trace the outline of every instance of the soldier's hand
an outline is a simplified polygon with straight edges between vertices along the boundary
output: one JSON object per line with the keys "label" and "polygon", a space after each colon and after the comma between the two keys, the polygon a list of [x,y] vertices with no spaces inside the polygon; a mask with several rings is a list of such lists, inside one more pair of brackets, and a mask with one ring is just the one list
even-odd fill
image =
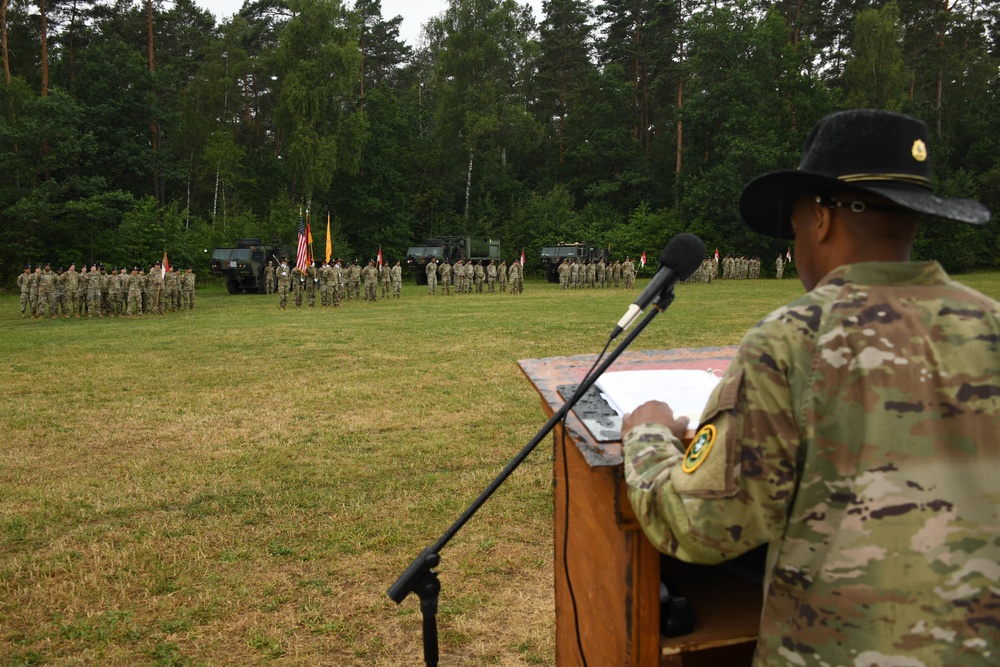
{"label": "soldier's hand", "polygon": [[668,404],[660,401],[648,401],[623,417],[621,432],[623,438],[635,425],[655,423],[665,426],[674,433],[676,437],[683,439],[689,424],[689,419],[685,417],[675,418],[672,410]]}

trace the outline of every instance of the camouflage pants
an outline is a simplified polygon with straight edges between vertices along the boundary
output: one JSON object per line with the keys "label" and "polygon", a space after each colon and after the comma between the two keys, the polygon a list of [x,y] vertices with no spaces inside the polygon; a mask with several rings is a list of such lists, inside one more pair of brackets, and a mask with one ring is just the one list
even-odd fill
{"label": "camouflage pants", "polygon": [[181,306],[181,310],[192,310],[194,306],[195,297],[193,289],[182,289]]}
{"label": "camouflage pants", "polygon": [[373,281],[367,281],[364,283],[365,291],[365,301],[377,302],[378,294],[378,283]]}
{"label": "camouflage pants", "polygon": [[347,285],[347,299],[349,300],[353,298],[359,300],[360,300],[360,282],[356,280],[350,280]]}
{"label": "camouflage pants", "polygon": [[392,281],[392,295],[396,298],[400,298],[401,294],[401,281]]}
{"label": "camouflage pants", "polygon": [[313,307],[315,306],[316,293],[317,289],[317,283],[311,280],[307,280],[305,289],[308,305],[308,306]]}
{"label": "camouflage pants", "polygon": [[288,297],[289,291],[290,286],[285,284],[279,284],[277,292],[279,296],[279,305],[281,309],[285,309],[288,301]]}
{"label": "camouflage pants", "polygon": [[390,296],[390,284],[391,284],[389,280],[384,280],[382,283],[382,295],[384,299]]}
{"label": "camouflage pants", "polygon": [[139,288],[134,290],[129,290],[127,301],[127,315],[131,316],[134,315],[142,316],[142,292]]}
{"label": "camouflage pants", "polygon": [[294,302],[296,307],[301,307],[303,303],[304,287],[304,282],[300,281],[295,283],[294,290]]}
{"label": "camouflage pants", "polygon": [[437,281],[436,276],[432,275],[428,276],[427,286],[428,294],[432,295],[436,294],[436,289]]}
{"label": "camouflage pants", "polygon": [[87,300],[88,316],[92,317],[96,314],[98,317],[102,316],[101,301],[101,294],[99,290],[92,290],[87,292]]}
{"label": "camouflage pants", "polygon": [[20,296],[20,311],[23,317],[26,313],[31,314],[30,294],[22,292]]}

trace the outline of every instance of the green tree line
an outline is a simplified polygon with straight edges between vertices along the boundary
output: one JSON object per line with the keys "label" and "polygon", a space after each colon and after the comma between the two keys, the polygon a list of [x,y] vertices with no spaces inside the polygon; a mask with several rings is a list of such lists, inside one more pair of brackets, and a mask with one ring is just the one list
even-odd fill
{"label": "green tree line", "polygon": [[[384,17],[380,0],[246,0],[240,12],[220,23],[190,0],[0,0],[3,72],[0,84],[0,277],[8,281],[26,262],[150,263],[167,251],[175,263],[205,268],[205,250],[246,236],[294,242],[299,208],[309,209],[317,249],[324,244],[328,212],[335,255],[402,257],[407,246],[434,235],[471,234],[498,238],[508,260],[525,251],[531,269],[543,244],[584,241],[611,247],[612,256],[654,254],[678,231],[696,232],[712,251],[774,258],[787,245],[756,236],[742,226],[735,207],[742,184],[762,171],[794,167],[807,131],[821,116],[848,107],[885,108],[923,117],[930,129],[938,194],[974,198],[1000,211],[1000,5],[969,0],[801,0],[763,1],[546,0],[540,16],[514,0],[451,0],[446,11],[428,21],[416,46],[400,40],[401,17]],[[952,271],[998,268],[1000,244],[994,225],[979,229],[933,220],[922,231],[915,254],[939,259]]]}

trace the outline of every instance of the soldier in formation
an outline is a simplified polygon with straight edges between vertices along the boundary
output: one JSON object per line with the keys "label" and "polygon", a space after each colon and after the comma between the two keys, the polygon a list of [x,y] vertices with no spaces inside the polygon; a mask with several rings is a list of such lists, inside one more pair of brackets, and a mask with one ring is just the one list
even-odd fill
{"label": "soldier in formation", "polygon": [[523,275],[521,265],[519,261],[512,261],[511,266],[510,264],[508,277],[510,288],[510,295],[523,293]]}
{"label": "soldier in formation", "polygon": [[378,269],[376,268],[373,260],[369,260],[368,265],[362,270],[362,275],[364,286],[365,301],[373,303],[377,301],[378,295]]}
{"label": "soldier in formation", "polygon": [[266,294],[271,294],[275,293],[277,286],[276,270],[271,260],[268,260],[267,264],[264,270],[265,280],[265,290]]}
{"label": "soldier in formation", "polygon": [[392,296],[397,299],[401,297],[402,274],[402,270],[400,261],[397,261],[390,270],[390,277],[392,288]]}
{"label": "soldier in formation", "polygon": [[383,262],[378,268],[379,278],[382,290],[382,297],[387,299],[390,295],[391,289],[391,272],[388,263]]}
{"label": "soldier in formation", "polygon": [[41,317],[97,317],[140,316],[144,314],[161,314],[194,308],[194,275],[190,267],[184,275],[172,268],[165,270],[157,262],[146,274],[136,265],[132,270],[95,264],[77,271],[74,263],[66,270],[58,266],[54,272],[50,263],[45,263],[32,272],[29,266],[18,278],[18,286],[22,296],[22,316]]}

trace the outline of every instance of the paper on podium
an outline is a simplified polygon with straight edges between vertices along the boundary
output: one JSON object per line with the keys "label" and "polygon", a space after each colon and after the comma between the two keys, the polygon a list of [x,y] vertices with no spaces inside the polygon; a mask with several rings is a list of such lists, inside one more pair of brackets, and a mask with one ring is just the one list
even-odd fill
{"label": "paper on podium", "polygon": [[698,424],[705,406],[712,392],[722,378],[713,372],[702,370],[637,370],[631,371],[606,372],[594,384],[609,405],[621,416],[634,410],[647,401],[658,400],[668,403],[677,417],[688,416],[692,428]]}

